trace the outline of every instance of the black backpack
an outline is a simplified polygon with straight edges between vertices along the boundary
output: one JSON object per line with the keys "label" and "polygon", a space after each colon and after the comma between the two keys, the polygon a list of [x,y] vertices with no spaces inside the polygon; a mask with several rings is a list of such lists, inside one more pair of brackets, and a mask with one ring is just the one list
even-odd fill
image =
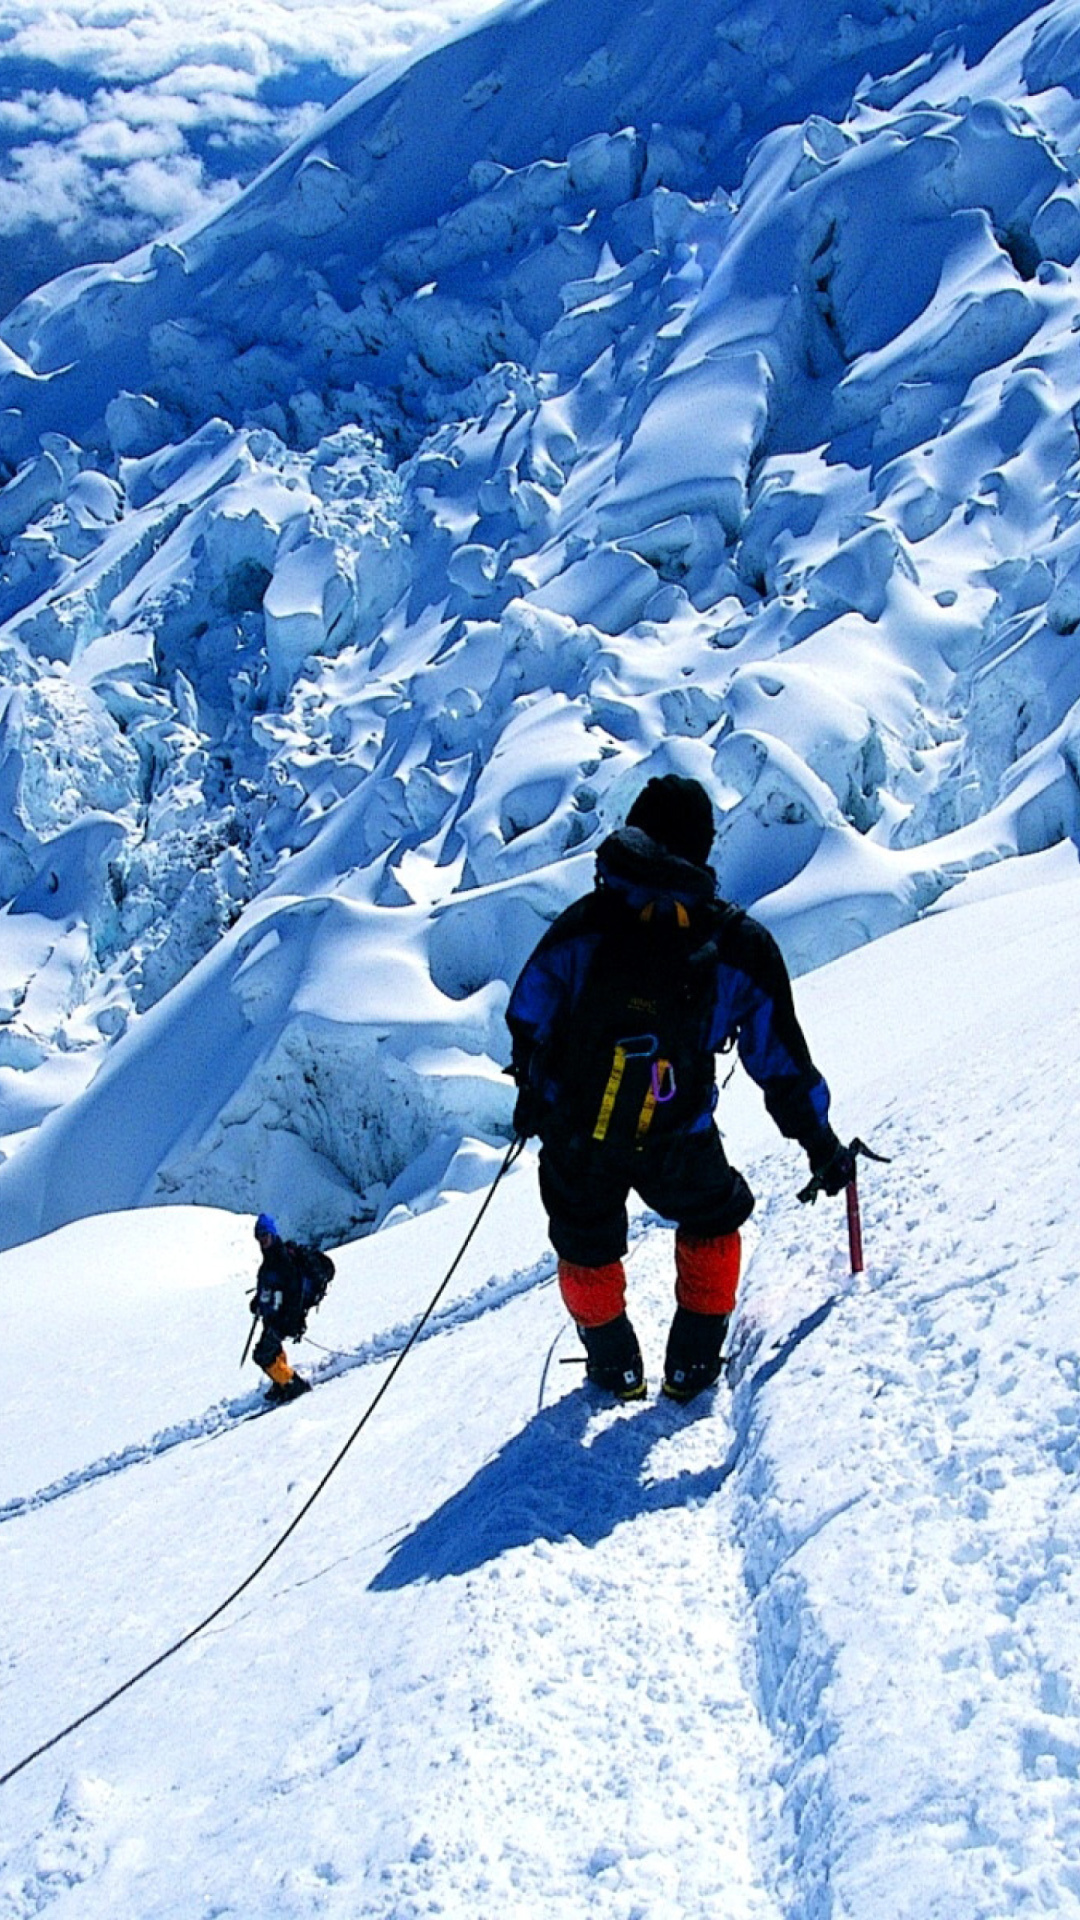
{"label": "black backpack", "polygon": [[284,1337],[298,1339],[304,1335],[308,1314],[321,1303],[335,1272],[333,1261],[319,1250],[287,1241],[282,1243],[286,1259],[286,1283],[283,1289],[281,1320]]}
{"label": "black backpack", "polygon": [[626,1156],[642,1150],[648,1142],[675,1134],[709,1107],[716,1069],[708,1043],[723,920],[733,911],[717,901],[689,908],[674,900],[655,900],[639,911],[613,888],[599,895],[600,935],[583,984],[549,1065],[559,1091],[556,1125],[570,1141]]}
{"label": "black backpack", "polygon": [[301,1305],[304,1316],[320,1305],[335,1274],[335,1265],[328,1255],[317,1249],[288,1243],[299,1278],[301,1289]]}

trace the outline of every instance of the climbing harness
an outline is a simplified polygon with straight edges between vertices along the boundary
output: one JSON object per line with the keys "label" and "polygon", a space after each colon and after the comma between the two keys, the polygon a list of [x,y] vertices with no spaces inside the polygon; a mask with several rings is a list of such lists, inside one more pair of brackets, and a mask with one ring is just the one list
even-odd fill
{"label": "climbing harness", "polygon": [[515,1136],[455,1257],[362,1416],[292,1520],[256,1565],[212,1611],[162,1652],[90,1708],[0,1774],[0,1787],[4,1786],[42,1756],[92,1720],[195,1639],[216,1620],[255,1582],[305,1518],[373,1415],[434,1312],[469,1247],[504,1175],[521,1153],[525,1144],[523,1137]]}
{"label": "climbing harness", "polygon": [[607,1137],[616,1101],[623,1084],[629,1062],[646,1061],[650,1064],[649,1078],[636,1123],[635,1142],[640,1145],[647,1134],[656,1107],[668,1103],[676,1094],[675,1070],[670,1060],[658,1055],[658,1038],[652,1033],[623,1038],[615,1043],[611,1068],[592,1135],[594,1141],[602,1143]]}

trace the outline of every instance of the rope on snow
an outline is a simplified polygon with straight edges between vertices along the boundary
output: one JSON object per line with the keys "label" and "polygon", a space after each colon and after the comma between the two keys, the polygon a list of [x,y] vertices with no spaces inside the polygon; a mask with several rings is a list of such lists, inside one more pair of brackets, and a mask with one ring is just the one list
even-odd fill
{"label": "rope on snow", "polygon": [[440,1301],[463,1258],[505,1173],[521,1153],[526,1142],[519,1136],[514,1138],[454,1259],[367,1408],[293,1519],[253,1568],[211,1612],[128,1679],[0,1775],[0,1788],[6,1785],[29,1766],[105,1710],[190,1643],[220,1617],[254,1582],[272,1561],[309,1512],[378,1407]]}

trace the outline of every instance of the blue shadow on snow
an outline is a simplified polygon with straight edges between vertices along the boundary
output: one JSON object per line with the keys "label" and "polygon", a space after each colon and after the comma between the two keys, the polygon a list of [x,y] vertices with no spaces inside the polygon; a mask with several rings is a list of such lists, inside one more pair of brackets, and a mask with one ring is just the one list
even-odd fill
{"label": "blue shadow on snow", "polygon": [[623,1411],[586,1444],[585,1434],[598,1406],[587,1390],[572,1393],[539,1413],[461,1489],[403,1539],[370,1584],[370,1591],[383,1592],[473,1571],[512,1548],[542,1540],[554,1543],[570,1537],[591,1548],[621,1524],[647,1513],[702,1503],[716,1493],[736,1468],[743,1446],[749,1409],[759,1390],[783,1368],[795,1350],[830,1317],[840,1297],[833,1294],[803,1318],[744,1380],[737,1378],[742,1412],[722,1461],[701,1470],[658,1480],[645,1475],[649,1455],[660,1441],[713,1412],[713,1395],[706,1395],[691,1408],[677,1408],[664,1399]]}
{"label": "blue shadow on snow", "polygon": [[597,1402],[585,1390],[572,1393],[535,1416],[471,1481],[418,1526],[399,1544],[371,1583],[370,1591],[394,1591],[416,1583],[471,1572],[509,1549],[539,1541],[558,1542],[570,1536],[590,1547],[638,1515],[705,1501],[721,1487],[735,1464],[739,1443],[734,1440],[723,1461],[695,1473],[683,1472],[665,1480],[645,1477],[649,1454],[664,1437],[711,1412],[711,1395],[704,1398],[700,1409],[679,1410],[664,1402],[651,1402],[619,1414],[587,1444],[586,1429],[597,1413]]}

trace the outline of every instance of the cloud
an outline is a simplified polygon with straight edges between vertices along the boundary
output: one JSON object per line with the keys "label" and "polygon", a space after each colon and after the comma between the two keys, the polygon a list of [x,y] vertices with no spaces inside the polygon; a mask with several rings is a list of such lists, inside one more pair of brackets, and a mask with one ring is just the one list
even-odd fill
{"label": "cloud", "polygon": [[54,226],[61,233],[86,217],[92,194],[87,166],[76,153],[38,142],[19,149],[12,157],[0,198],[0,233],[10,237],[36,222]]}
{"label": "cloud", "polygon": [[190,155],[182,154],[165,161],[144,159],[137,161],[126,170],[123,179],[123,199],[133,214],[147,216],[160,229],[175,226],[206,210],[208,201],[218,205],[232,196],[232,190],[226,183],[208,190],[200,164]]}
{"label": "cloud", "polygon": [[3,248],[0,263],[0,316],[45,278],[85,261],[116,257],[176,224],[212,213],[309,126],[320,111],[373,68],[492,10],[487,0],[249,0],[241,12],[233,0],[69,0],[67,7],[45,0],[0,0],[0,234],[20,244]]}
{"label": "cloud", "polygon": [[109,255],[222,204],[238,190],[231,182],[208,182],[199,160],[184,151],[172,153],[128,151],[118,154],[119,165],[99,166],[100,155],[88,157],[40,144],[21,150],[12,163],[10,176],[0,197],[0,236],[10,238],[38,225],[51,230],[60,241],[74,244],[86,237],[97,254],[103,245]]}
{"label": "cloud", "polygon": [[108,120],[95,120],[78,134],[74,143],[77,151],[88,160],[128,165],[161,155],[181,151],[184,138],[179,128],[167,119],[135,127],[123,118],[114,117]]}
{"label": "cloud", "polygon": [[15,100],[0,102],[0,141],[22,135],[45,136],[58,138],[76,131],[86,124],[88,113],[85,103],[55,88],[47,92],[28,90]]}
{"label": "cloud", "polygon": [[231,73],[246,72],[258,79],[285,69],[327,63],[347,78],[360,77],[380,61],[409,51],[423,41],[491,11],[491,0],[353,0],[251,0],[240,16],[234,0],[84,0],[65,9],[42,0],[0,0],[0,36],[5,56],[45,61],[69,70],[128,85],[161,77],[187,62],[201,66],[216,64]]}

